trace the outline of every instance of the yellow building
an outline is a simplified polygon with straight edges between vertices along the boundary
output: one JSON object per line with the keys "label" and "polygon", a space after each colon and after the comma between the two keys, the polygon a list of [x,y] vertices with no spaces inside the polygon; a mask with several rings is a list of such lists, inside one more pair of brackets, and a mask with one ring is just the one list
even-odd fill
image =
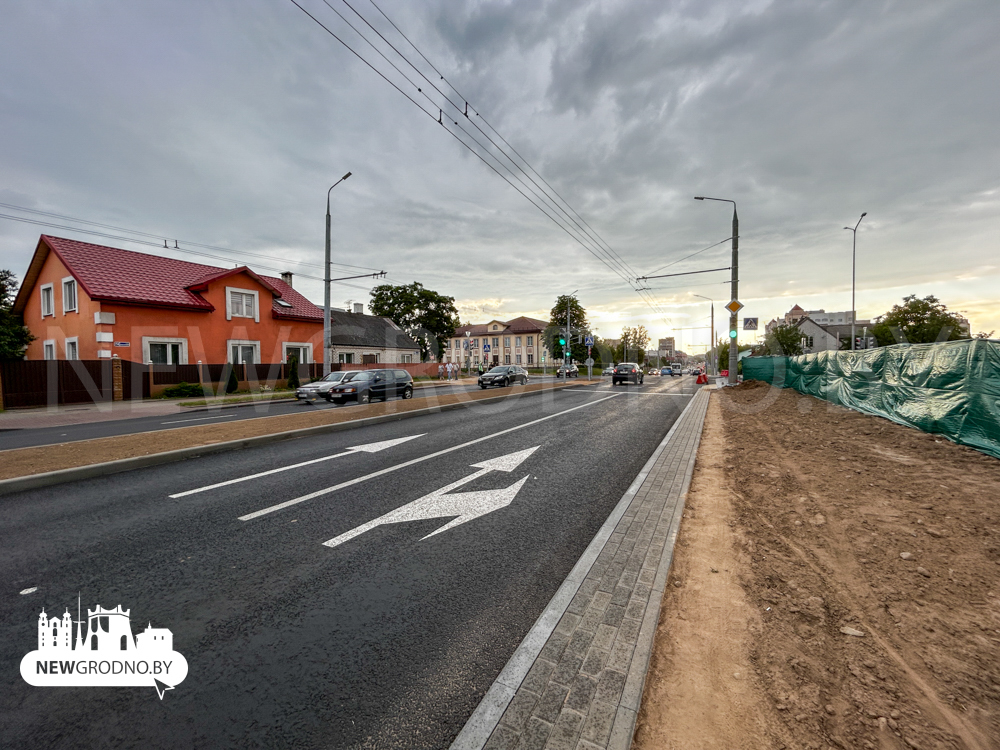
{"label": "yellow building", "polygon": [[484,324],[465,325],[457,328],[453,337],[447,341],[443,361],[459,364],[464,367],[470,366],[474,368],[481,364],[488,367],[501,364],[512,364],[527,367],[541,366],[545,362],[552,362],[543,338],[543,333],[549,322],[522,316],[509,321],[492,320]]}

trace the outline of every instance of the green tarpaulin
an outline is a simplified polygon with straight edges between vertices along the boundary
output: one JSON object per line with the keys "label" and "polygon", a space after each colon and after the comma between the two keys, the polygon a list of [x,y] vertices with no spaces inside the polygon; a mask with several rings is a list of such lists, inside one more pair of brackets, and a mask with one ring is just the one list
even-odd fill
{"label": "green tarpaulin", "polygon": [[800,392],[932,433],[936,433],[1000,458],[1000,341],[977,339],[927,344],[900,345],[860,351],[821,352],[795,357],[749,357],[742,361],[744,379],[765,381],[779,387],[790,387]]}

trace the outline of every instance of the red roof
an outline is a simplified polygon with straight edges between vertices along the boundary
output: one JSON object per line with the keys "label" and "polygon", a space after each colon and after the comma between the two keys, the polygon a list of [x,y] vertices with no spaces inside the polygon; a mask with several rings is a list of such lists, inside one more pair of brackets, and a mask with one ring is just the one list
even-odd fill
{"label": "red roof", "polygon": [[[503,323],[504,327],[502,332],[507,333],[512,333],[541,331],[548,327],[548,322],[523,316],[519,317]],[[467,330],[473,336],[489,335],[493,331],[489,330],[489,324],[469,324],[456,328],[455,336],[464,336]]]}
{"label": "red roof", "polygon": [[800,311],[805,311],[797,304],[793,306],[789,312]]}
{"label": "red roof", "polygon": [[[211,311],[215,308],[197,292],[205,290],[208,283],[238,273],[246,273],[273,292],[272,311],[275,317],[308,319],[322,321],[323,311],[279,279],[259,275],[246,267],[228,269],[45,235],[42,235],[21,291],[27,293],[37,277],[49,248],[57,255],[92,299],[142,305]],[[292,306],[286,307],[277,303],[278,297]],[[15,307],[22,301],[20,292]]]}

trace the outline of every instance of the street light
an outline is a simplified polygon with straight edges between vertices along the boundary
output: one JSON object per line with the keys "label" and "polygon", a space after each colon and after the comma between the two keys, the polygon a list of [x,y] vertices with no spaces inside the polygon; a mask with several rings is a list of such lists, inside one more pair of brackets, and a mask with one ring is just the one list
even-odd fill
{"label": "street light", "polygon": [[846,227],[843,229],[852,231],[853,235],[852,262],[852,300],[851,323],[851,351],[855,350],[855,332],[856,311],[855,307],[856,249],[856,231],[862,220],[867,214],[863,212],[854,228]]}
{"label": "street light", "polygon": [[324,286],[323,373],[324,377],[330,373],[331,365],[330,337],[331,333],[331,309],[330,305],[331,291],[331,231],[330,194],[333,188],[351,176],[352,172],[348,172],[329,189],[327,199],[324,267],[325,271]]}
{"label": "street light", "polygon": [[[693,296],[705,299],[711,301],[711,344],[709,354],[710,361],[709,370],[713,369],[713,363],[715,363],[715,345],[714,322],[714,300],[702,295],[692,293]],[[718,370],[715,366],[715,372],[710,374],[718,374]]]}
{"label": "street light", "polygon": [[[695,200],[702,201],[707,200],[732,203],[734,207],[732,223],[732,251],[731,274],[731,301],[738,301],[738,219],[736,202],[732,200],[707,197],[703,196],[696,196]],[[737,337],[737,314],[730,309],[729,344],[729,368],[728,383],[734,386],[737,382],[738,352]]]}

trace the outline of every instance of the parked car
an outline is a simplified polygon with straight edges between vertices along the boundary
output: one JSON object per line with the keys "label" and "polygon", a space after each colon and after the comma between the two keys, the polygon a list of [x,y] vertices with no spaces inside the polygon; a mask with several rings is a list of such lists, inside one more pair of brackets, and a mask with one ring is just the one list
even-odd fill
{"label": "parked car", "polygon": [[330,373],[322,379],[300,386],[296,391],[296,399],[308,403],[314,402],[320,397],[324,398],[328,401],[332,400],[330,392],[335,386],[341,382],[347,373],[347,371],[341,371]]}
{"label": "parked car", "polygon": [[644,374],[639,364],[624,362],[616,366],[612,379],[613,386],[619,383],[628,381],[638,385],[644,383]]}
{"label": "parked car", "polygon": [[330,398],[333,402],[341,404],[352,399],[361,405],[373,400],[386,400],[391,396],[399,396],[404,399],[412,399],[413,391],[412,378],[408,372],[401,370],[382,370],[350,371],[346,373],[341,383],[334,386],[330,392]]}
{"label": "parked car", "polygon": [[479,376],[478,383],[481,389],[485,389],[493,385],[503,387],[509,386],[518,383],[526,385],[528,381],[528,374],[526,370],[519,366],[513,365],[497,366]]}
{"label": "parked car", "polygon": [[613,375],[616,368],[612,365],[607,367],[602,371],[602,375]]}
{"label": "parked car", "polygon": [[556,376],[557,378],[564,377],[568,378],[573,377],[579,377],[579,368],[574,364],[569,365],[562,365],[557,371]]}

